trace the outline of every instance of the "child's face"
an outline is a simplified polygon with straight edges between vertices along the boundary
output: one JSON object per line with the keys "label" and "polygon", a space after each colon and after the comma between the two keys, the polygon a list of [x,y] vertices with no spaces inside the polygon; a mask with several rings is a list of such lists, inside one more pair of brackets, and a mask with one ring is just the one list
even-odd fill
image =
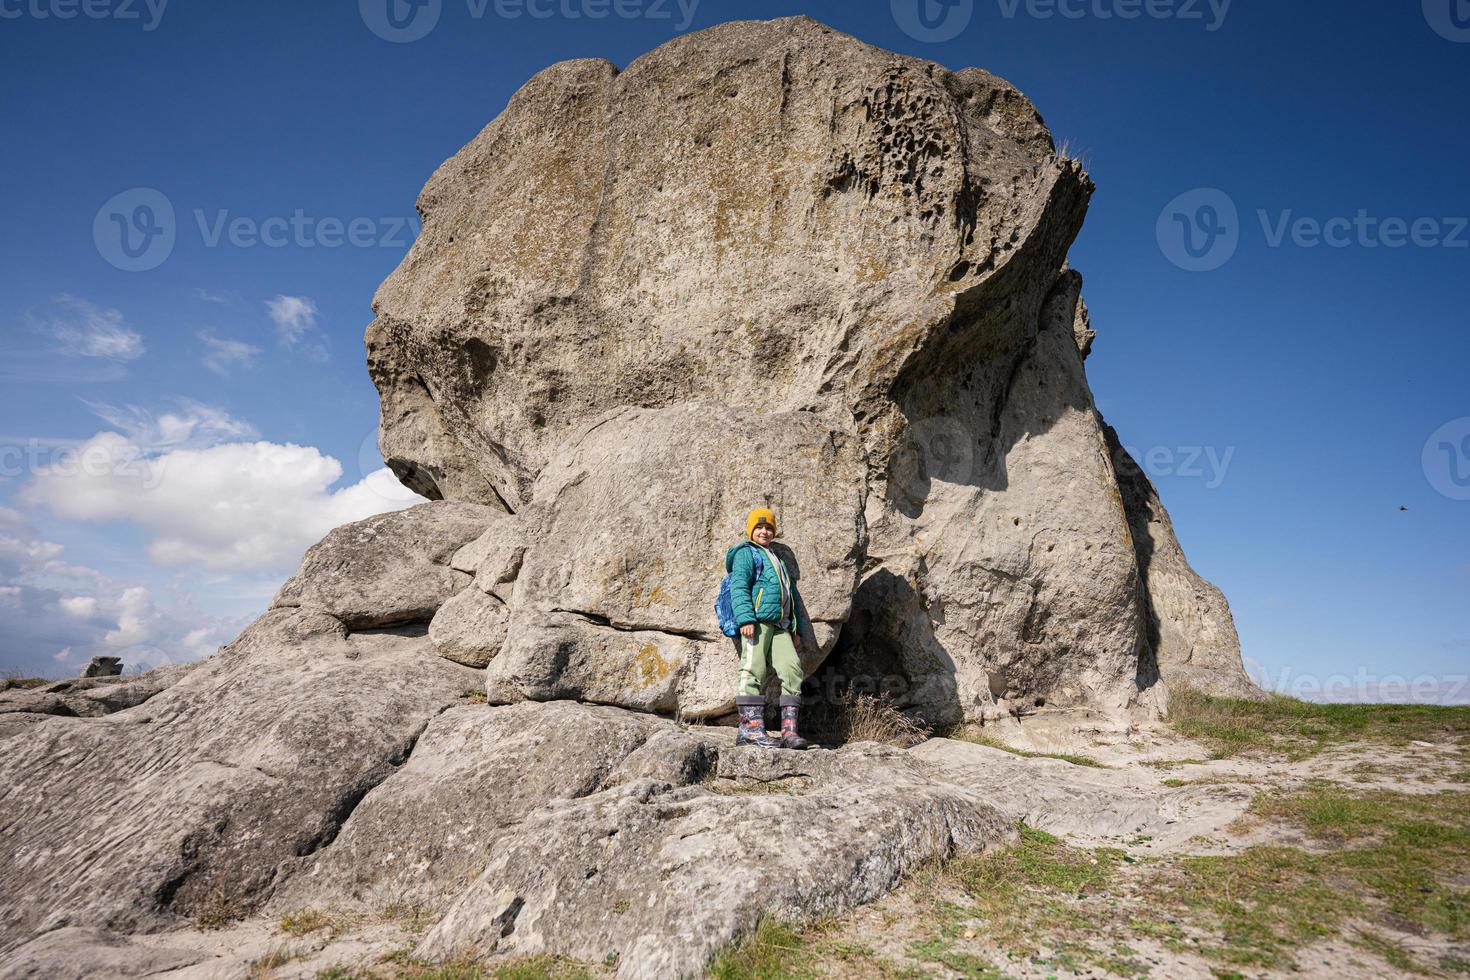
{"label": "child's face", "polygon": [[752,538],[758,545],[765,546],[769,545],[774,538],[774,531],[770,525],[765,523],[762,523],[757,525],[752,534]]}

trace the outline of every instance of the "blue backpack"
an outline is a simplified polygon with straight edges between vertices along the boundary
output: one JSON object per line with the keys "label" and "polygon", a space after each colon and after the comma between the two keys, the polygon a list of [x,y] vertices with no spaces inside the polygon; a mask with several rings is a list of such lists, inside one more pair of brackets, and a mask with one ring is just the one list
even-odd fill
{"label": "blue backpack", "polygon": [[[731,592],[732,590],[731,573],[726,573],[721,582],[717,599],[715,603],[715,610],[721,631],[726,637],[735,637],[739,632],[739,626],[735,619]],[[753,559],[753,581],[760,578],[764,570],[764,559],[759,549],[752,549]]]}

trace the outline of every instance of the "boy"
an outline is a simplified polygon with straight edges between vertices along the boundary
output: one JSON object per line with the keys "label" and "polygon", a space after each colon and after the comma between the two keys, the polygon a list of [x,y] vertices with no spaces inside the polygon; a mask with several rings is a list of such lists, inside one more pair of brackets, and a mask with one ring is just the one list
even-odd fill
{"label": "boy", "polygon": [[[798,734],[800,687],[805,675],[797,652],[804,623],[801,617],[799,593],[786,565],[769,546],[778,534],[774,514],[767,508],[752,509],[747,519],[747,540],[728,549],[725,569],[731,574],[731,601],[741,639],[740,681],[736,700],[740,721],[737,745],[807,749],[813,746]],[[774,668],[781,681],[781,739],[772,738],[764,728],[765,699],[761,692],[769,666]],[[755,571],[757,551],[762,562],[759,576]]]}

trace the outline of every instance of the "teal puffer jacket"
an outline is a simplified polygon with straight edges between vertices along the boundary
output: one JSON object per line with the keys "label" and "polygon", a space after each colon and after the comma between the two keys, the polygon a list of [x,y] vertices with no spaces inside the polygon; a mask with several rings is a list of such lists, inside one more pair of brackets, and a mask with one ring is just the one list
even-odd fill
{"label": "teal puffer jacket", "polygon": [[[779,624],[782,618],[780,581],[773,561],[781,561],[772,549],[764,549],[762,575],[757,579],[754,574],[754,554],[760,547],[748,541],[729,547],[725,561],[726,570],[731,576],[731,600],[736,622],[741,626],[755,622]],[[806,622],[800,599],[795,576],[790,573],[790,567],[782,563],[788,572],[793,613],[795,620],[795,631],[799,634],[805,631]]]}

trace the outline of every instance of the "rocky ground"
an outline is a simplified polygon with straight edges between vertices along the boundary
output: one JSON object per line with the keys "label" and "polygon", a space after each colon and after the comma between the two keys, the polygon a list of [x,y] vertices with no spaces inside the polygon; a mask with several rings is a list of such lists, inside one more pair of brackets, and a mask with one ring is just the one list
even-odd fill
{"label": "rocky ground", "polygon": [[[1169,727],[1108,733],[1059,715],[928,739],[904,749],[868,742],[807,754],[733,749],[729,729],[646,720],[668,744],[621,768],[630,786],[656,755],[666,766],[671,744],[694,747],[695,768],[680,800],[756,808],[754,818],[831,820],[831,804],[875,818],[874,800],[841,799],[844,784],[872,794],[874,774],[907,773],[906,794],[980,796],[1004,817],[998,824],[972,827],[969,845],[951,854],[933,846],[933,827],[907,838],[915,852],[897,889],[864,904],[860,895],[833,901],[834,914],[768,915],[753,932],[716,954],[708,970],[715,977],[1175,977],[1454,975],[1470,971],[1470,750],[1470,710],[1306,706],[1283,700],[1262,705],[1185,697]],[[226,910],[200,916],[192,927],[132,937],[129,946],[94,947],[98,972],[169,977],[485,977],[594,976],[619,972],[619,961],[512,952],[478,962],[463,950],[431,963],[440,916],[435,898],[407,884],[348,907],[310,900],[343,887],[339,875],[327,892],[301,886],[272,902],[269,913],[231,922]],[[791,869],[833,858],[805,853],[794,865],[773,833],[717,884],[777,894]],[[497,731],[497,714],[551,709],[569,726],[603,723],[610,742],[627,712],[565,704],[495,707],[466,700],[456,729]],[[25,976],[27,955],[40,967],[51,944],[88,945],[86,930],[64,929],[13,955],[4,975]],[[605,913],[611,921],[648,914],[608,892]],[[358,830],[385,832],[395,818],[358,813]],[[559,857],[542,853],[534,874],[557,875]],[[470,772],[442,771],[444,780],[471,782]],[[401,817],[410,800],[381,800]],[[704,915],[685,888],[692,923]],[[565,893],[565,905],[585,910],[586,901]],[[333,881],[329,861],[311,874]],[[436,767],[431,748],[414,758]],[[474,914],[494,920],[482,902]]]}

